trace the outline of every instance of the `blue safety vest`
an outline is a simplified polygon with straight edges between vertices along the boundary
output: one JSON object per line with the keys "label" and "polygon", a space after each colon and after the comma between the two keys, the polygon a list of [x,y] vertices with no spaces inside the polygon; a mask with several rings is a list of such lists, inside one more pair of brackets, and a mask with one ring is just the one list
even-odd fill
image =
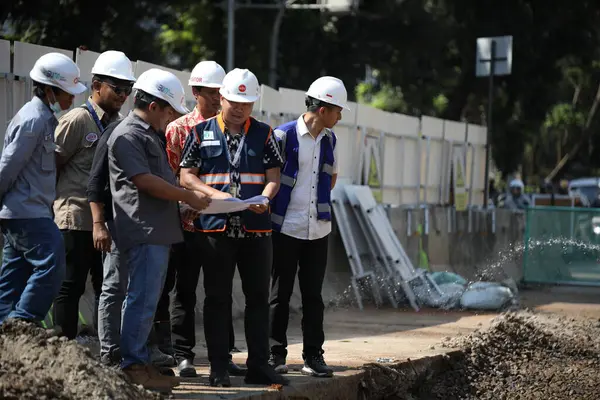
{"label": "blue safety vest", "polygon": [[[285,146],[284,150],[285,160],[281,173],[281,181],[280,188],[278,193],[271,203],[271,218],[273,229],[279,232],[282,226],[296,181],[299,169],[299,143],[297,133],[297,121],[292,121],[275,128],[284,132]],[[320,150],[319,171],[317,187],[317,220],[331,221],[331,186],[333,174],[334,156],[334,150],[337,139],[334,133],[331,131],[320,141]]]}
{"label": "blue safety vest", "polygon": [[[201,165],[198,176],[205,184],[223,192],[228,192],[230,188],[230,159],[235,158],[229,152],[222,118],[220,114],[218,116],[202,122],[193,128],[192,133],[200,147]],[[265,186],[265,169],[263,165],[264,153],[264,147],[273,131],[269,126],[250,117],[243,127],[243,133],[245,137],[242,150],[239,158],[240,190],[241,199],[247,199],[262,194]],[[260,215],[248,210],[242,212],[242,223],[246,232],[268,232],[272,230],[268,211]],[[223,232],[226,228],[227,214],[203,214],[194,221],[195,229],[204,232]]]}

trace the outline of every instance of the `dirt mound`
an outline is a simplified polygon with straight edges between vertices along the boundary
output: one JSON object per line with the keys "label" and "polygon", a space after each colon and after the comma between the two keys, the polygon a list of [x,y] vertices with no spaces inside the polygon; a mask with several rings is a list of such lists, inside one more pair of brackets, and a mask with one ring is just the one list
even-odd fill
{"label": "dirt mound", "polygon": [[[368,389],[365,398],[380,399],[484,399],[541,399],[565,399],[595,400],[600,399],[600,320],[585,320],[524,312],[505,314],[495,319],[489,329],[461,338],[447,341],[442,345],[463,349],[444,358],[439,364],[422,371],[405,366],[397,367],[391,372],[388,367],[372,366],[368,371],[367,380],[363,380],[363,386]],[[373,379],[376,374],[379,378]]]}
{"label": "dirt mound", "polygon": [[108,399],[120,400],[137,399],[160,399],[159,395],[151,393],[129,383],[122,372],[105,367],[95,360],[89,350],[73,341],[55,336],[49,331],[37,327],[32,324],[8,319],[0,328],[0,399],[69,399],[73,400]]}

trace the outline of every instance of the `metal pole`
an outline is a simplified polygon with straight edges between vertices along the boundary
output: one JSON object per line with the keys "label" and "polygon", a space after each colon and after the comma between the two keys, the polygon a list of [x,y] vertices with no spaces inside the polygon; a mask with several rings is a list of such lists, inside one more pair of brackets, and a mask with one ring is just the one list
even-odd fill
{"label": "metal pole", "polygon": [[489,185],[489,172],[491,153],[491,144],[492,122],[494,78],[495,72],[496,50],[496,42],[492,39],[491,44],[490,71],[489,78],[488,107],[486,122],[487,128],[486,153],[484,184],[485,191],[484,194],[484,205],[485,209],[488,209]]}
{"label": "metal pole", "polygon": [[228,0],[227,12],[228,16],[227,31],[227,72],[233,70],[234,66],[234,44],[235,40],[234,36],[235,16],[235,0]]}
{"label": "metal pole", "polygon": [[279,9],[274,22],[271,38],[270,45],[270,51],[269,74],[269,87],[276,89],[277,87],[277,71],[278,41],[280,29],[283,21],[283,17],[285,12],[286,6],[286,0],[280,0]]}

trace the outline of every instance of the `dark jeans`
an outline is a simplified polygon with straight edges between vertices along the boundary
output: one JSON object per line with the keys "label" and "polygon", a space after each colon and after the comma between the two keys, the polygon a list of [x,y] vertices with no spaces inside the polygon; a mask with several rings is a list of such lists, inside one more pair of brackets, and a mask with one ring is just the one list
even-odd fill
{"label": "dark jeans", "polygon": [[324,305],[321,293],[327,264],[328,242],[328,236],[315,240],[300,240],[274,231],[273,236],[273,257],[272,280],[270,303],[270,318],[271,322],[270,339],[278,344],[271,346],[271,352],[284,357],[287,356],[287,332],[289,317],[289,304],[293,291],[296,272],[298,276],[302,302],[302,313],[303,351],[305,356],[318,354],[323,352],[324,334],[323,325]]}
{"label": "dark jeans", "polygon": [[117,350],[120,348],[120,337],[122,309],[124,299],[126,294],[128,282],[128,273],[126,260],[119,252],[118,248],[115,242],[116,238],[116,231],[113,221],[108,221],[107,225],[113,240],[111,244],[111,251],[104,254],[102,292],[100,296],[98,312],[98,331],[101,348],[101,357],[110,356],[114,360],[119,359]]}
{"label": "dark jeans", "polygon": [[51,218],[37,218],[35,219],[8,219],[0,222],[4,242],[2,262],[0,273],[0,324],[7,318],[17,318],[41,322],[46,316],[65,276],[65,255],[63,239],[58,228]]}
{"label": "dark jeans", "polygon": [[168,268],[170,246],[141,244],[133,247],[122,253],[127,263],[129,278],[126,297],[123,305],[121,337],[122,368],[126,368],[131,365],[138,364],[150,364],[150,354],[147,344],[150,333],[153,327],[153,320],[165,281]]}
{"label": "dark jeans", "polygon": [[62,230],[66,253],[66,277],[54,302],[54,323],[62,328],[63,335],[73,340],[78,332],[79,300],[85,292],[88,272],[91,276],[91,280],[95,296],[95,302],[93,320],[93,325],[97,332],[98,324],[98,317],[97,313],[102,286],[103,272],[102,253],[94,248],[92,231],[86,231]]}
{"label": "dark jeans", "polygon": [[202,234],[201,239],[200,253],[203,259],[204,273],[204,285],[206,296],[204,304],[204,328],[211,370],[219,372],[225,371],[229,360],[231,308],[232,285],[236,264],[242,281],[242,287],[245,297],[245,333],[248,351],[247,367],[251,369],[262,367],[268,363],[269,349],[268,327],[269,323],[269,308],[268,304],[270,273],[272,261],[272,243],[270,237],[239,239],[228,238],[221,234]]}
{"label": "dark jeans", "polygon": [[[199,250],[202,240],[202,233],[184,231],[185,242],[172,246],[170,264],[173,268],[175,276],[174,288],[171,299],[171,326],[174,352],[179,361],[185,359],[193,361],[195,357],[193,350],[196,344],[195,329],[195,308],[197,300],[196,293],[203,258],[203,254]],[[229,350],[236,346],[232,321],[230,322],[229,333]],[[230,314],[232,304],[230,298]],[[157,318],[159,313],[157,310]]]}
{"label": "dark jeans", "polygon": [[175,264],[173,260],[174,254],[176,253],[175,249],[179,244],[171,245],[169,262],[164,285],[159,299],[154,317],[154,321],[153,328],[150,334],[149,339],[150,344],[156,344],[164,354],[174,355],[174,349],[172,344],[170,320],[171,316],[169,308],[170,304],[170,294],[174,286],[175,278]]}

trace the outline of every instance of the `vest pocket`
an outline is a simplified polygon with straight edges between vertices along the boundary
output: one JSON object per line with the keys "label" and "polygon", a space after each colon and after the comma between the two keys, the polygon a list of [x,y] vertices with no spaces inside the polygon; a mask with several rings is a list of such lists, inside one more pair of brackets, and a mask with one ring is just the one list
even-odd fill
{"label": "vest pocket", "polygon": [[200,147],[200,157],[203,159],[208,159],[218,157],[222,155],[223,151],[222,142],[218,140],[211,140],[209,141],[202,141]]}

